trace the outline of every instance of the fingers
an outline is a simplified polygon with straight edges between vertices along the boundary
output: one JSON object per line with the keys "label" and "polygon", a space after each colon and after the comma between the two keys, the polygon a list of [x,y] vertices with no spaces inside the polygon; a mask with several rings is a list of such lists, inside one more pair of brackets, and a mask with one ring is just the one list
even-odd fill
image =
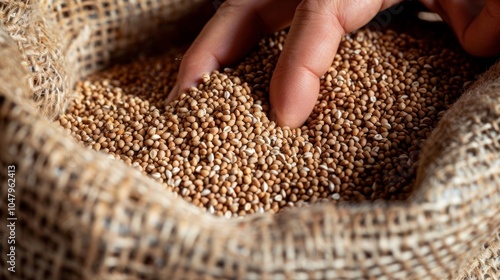
{"label": "fingers", "polygon": [[377,1],[369,0],[347,1],[312,1],[304,0],[297,9],[283,50],[273,75],[270,88],[270,99],[273,109],[272,114],[279,125],[293,128],[301,126],[307,119],[313,109],[318,97],[321,76],[328,70],[332,63],[342,36],[346,33],[358,28],[369,22],[380,10],[399,1]]}
{"label": "fingers", "polygon": [[[171,101],[177,96],[178,92],[195,85],[198,81],[202,74],[210,72],[231,61],[244,53],[244,52],[252,42],[256,40],[260,34],[260,26],[255,25],[255,20],[251,15],[246,6],[250,6],[249,10],[254,8],[240,0],[238,4],[230,4],[237,1],[230,1],[223,4],[211,20],[206,25],[183,57],[180,67],[176,85],[167,99],[167,103]],[[247,30],[247,36],[238,36],[243,30]]]}
{"label": "fingers", "polygon": [[493,56],[500,53],[500,1],[496,0],[488,0],[478,16],[464,29],[463,33],[457,35],[458,36],[464,49],[469,53],[476,56]]}
{"label": "fingers", "polygon": [[[446,22],[451,26],[459,38],[462,35],[464,30],[468,27],[473,20],[479,13],[481,9],[484,5],[484,0],[477,0],[473,1],[467,0],[434,0],[435,4],[430,7],[437,10],[435,11],[443,15]],[[425,1],[429,3],[429,0]]]}
{"label": "fingers", "polygon": [[440,14],[447,23],[451,26],[464,49],[469,53],[476,56],[493,56],[500,53],[500,1],[496,0],[426,0],[421,0],[428,8]]}
{"label": "fingers", "polygon": [[[293,11],[297,1],[289,0],[262,0],[258,1],[250,0],[228,0],[222,5],[214,16],[206,25],[184,56],[180,66],[177,83],[168,97],[166,102],[171,102],[178,94],[191,86],[196,86],[203,73],[209,73],[214,70],[232,63],[249,51],[264,34],[276,31],[285,27],[293,16]],[[277,10],[282,11],[278,14],[270,13]]]}

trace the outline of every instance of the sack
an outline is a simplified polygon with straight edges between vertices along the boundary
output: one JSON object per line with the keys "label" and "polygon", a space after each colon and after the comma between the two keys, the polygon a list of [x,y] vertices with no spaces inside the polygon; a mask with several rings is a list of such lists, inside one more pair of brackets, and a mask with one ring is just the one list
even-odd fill
{"label": "sack", "polygon": [[214,217],[165,190],[162,186],[121,162],[85,148],[63,132],[52,120],[66,108],[73,98],[71,88],[75,81],[108,65],[116,58],[160,37],[176,39],[184,18],[192,19],[191,13],[202,10],[203,0],[177,1],[84,1],[62,0],[37,2],[13,0],[0,0],[0,158],[1,204],[0,219],[13,227],[1,226],[2,279],[138,279],[235,279],[323,279],[328,278],[371,279],[499,279],[500,272],[500,62],[493,67],[468,90],[445,115],[425,144],[417,177],[417,192],[406,203],[386,202],[332,205],[320,204],[300,209],[292,209],[276,215],[264,214],[229,220]]}

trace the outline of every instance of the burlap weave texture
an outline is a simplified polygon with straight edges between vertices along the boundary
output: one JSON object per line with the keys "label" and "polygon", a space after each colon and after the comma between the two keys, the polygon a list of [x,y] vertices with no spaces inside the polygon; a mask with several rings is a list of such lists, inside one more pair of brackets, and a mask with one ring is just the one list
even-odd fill
{"label": "burlap weave texture", "polygon": [[[428,141],[423,153],[417,179],[418,192],[406,203],[346,204],[338,206],[322,204],[303,209],[290,210],[278,215],[267,214],[232,220],[215,218],[165,191],[158,184],[120,162],[84,148],[66,135],[50,120],[64,109],[71,100],[71,87],[73,82],[108,65],[111,60],[166,32],[174,33],[180,18],[199,8],[203,1],[146,1],[90,0],[26,1],[0,0],[0,182],[6,182],[7,165],[16,165],[17,243],[17,272],[13,275],[6,270],[6,228],[1,226],[2,279],[196,279],[200,278],[233,279],[320,279],[331,278],[354,279],[500,279],[500,207],[500,63],[493,67],[449,110]],[[6,202],[6,187],[2,185],[0,198]],[[0,220],[6,221],[6,213],[2,208]]]}

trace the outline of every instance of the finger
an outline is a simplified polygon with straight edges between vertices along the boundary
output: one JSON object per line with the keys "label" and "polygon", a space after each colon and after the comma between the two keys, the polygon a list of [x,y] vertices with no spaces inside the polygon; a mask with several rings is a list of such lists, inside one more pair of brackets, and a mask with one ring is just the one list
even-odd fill
{"label": "finger", "polygon": [[468,26],[466,26],[462,33],[458,35],[460,41],[465,50],[469,53],[476,56],[484,56],[484,57],[496,55],[500,53],[500,1],[496,0],[488,0],[481,11],[478,16],[473,19]]}
{"label": "finger", "polygon": [[435,2],[434,5],[438,10],[436,12],[445,14],[448,19],[448,23],[452,25],[452,27],[460,30],[464,30],[466,26],[470,24],[470,23],[480,12],[485,3],[485,0],[473,0],[475,1],[467,0],[421,0],[424,2]]}
{"label": "finger", "polygon": [[[176,84],[173,90],[166,100],[170,103],[180,92],[196,84],[199,80],[202,74],[208,73],[226,63],[239,55],[245,50],[241,49],[251,44],[260,33],[259,26],[251,23],[253,19],[249,18],[250,13],[248,11],[253,8],[250,2],[234,4],[234,1],[226,1],[218,10],[215,14],[202,30],[183,57],[180,67]],[[248,36],[237,36],[239,32],[244,29],[248,29]]]}
{"label": "finger", "polygon": [[[263,35],[283,28],[288,25],[293,15],[294,9],[298,1],[282,0],[275,1],[271,0],[256,1],[252,0],[234,0],[227,1],[222,5],[214,16],[206,25],[184,56],[179,71],[177,83],[173,92],[167,97],[167,102],[172,101],[179,93],[198,83],[202,74],[210,72],[223,66],[231,64],[250,50]],[[277,14],[271,12],[277,10],[282,11]]]}
{"label": "finger", "polygon": [[[439,13],[443,18],[451,27],[465,50],[473,55],[484,56],[494,55],[498,44],[498,39],[495,40],[498,34],[498,15],[494,16],[487,14],[490,11],[498,11],[499,1],[489,1],[487,5],[485,0],[478,0],[474,1],[468,0],[420,0],[427,6],[434,11]],[[495,8],[492,2],[496,2],[497,7]]]}
{"label": "finger", "polygon": [[341,36],[368,23],[380,10],[400,1],[374,1],[370,0],[352,1],[310,1],[304,0],[297,9],[282,53],[278,61],[270,86],[270,98],[275,119],[279,125],[293,128],[301,126],[307,119],[315,105],[319,91],[319,79],[328,69],[331,65],[341,39]]}

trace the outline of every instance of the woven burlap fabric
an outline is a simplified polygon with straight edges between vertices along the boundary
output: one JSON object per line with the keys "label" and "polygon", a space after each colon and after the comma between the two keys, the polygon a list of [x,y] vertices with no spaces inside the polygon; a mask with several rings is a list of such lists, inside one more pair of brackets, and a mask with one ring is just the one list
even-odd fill
{"label": "woven burlap fabric", "polygon": [[[0,150],[0,181],[6,182],[7,165],[16,165],[16,258],[16,274],[6,271],[6,226],[0,227],[2,260],[1,279],[221,279],[317,279],[332,278],[355,279],[498,279],[500,275],[500,242],[498,236],[500,221],[500,65],[495,66],[462,97],[447,113],[424,147],[417,180],[417,191],[406,203],[344,204],[337,206],[326,204],[285,211],[277,215],[267,214],[231,220],[214,217],[189,204],[138,172],[103,154],[86,149],[68,136],[50,120],[64,109],[71,99],[71,84],[77,79],[108,65],[112,59],[156,38],[163,31],[174,28],[180,18],[196,8],[201,1],[52,1],[30,2],[0,0]],[[6,221],[6,185],[2,183],[0,221]]]}

